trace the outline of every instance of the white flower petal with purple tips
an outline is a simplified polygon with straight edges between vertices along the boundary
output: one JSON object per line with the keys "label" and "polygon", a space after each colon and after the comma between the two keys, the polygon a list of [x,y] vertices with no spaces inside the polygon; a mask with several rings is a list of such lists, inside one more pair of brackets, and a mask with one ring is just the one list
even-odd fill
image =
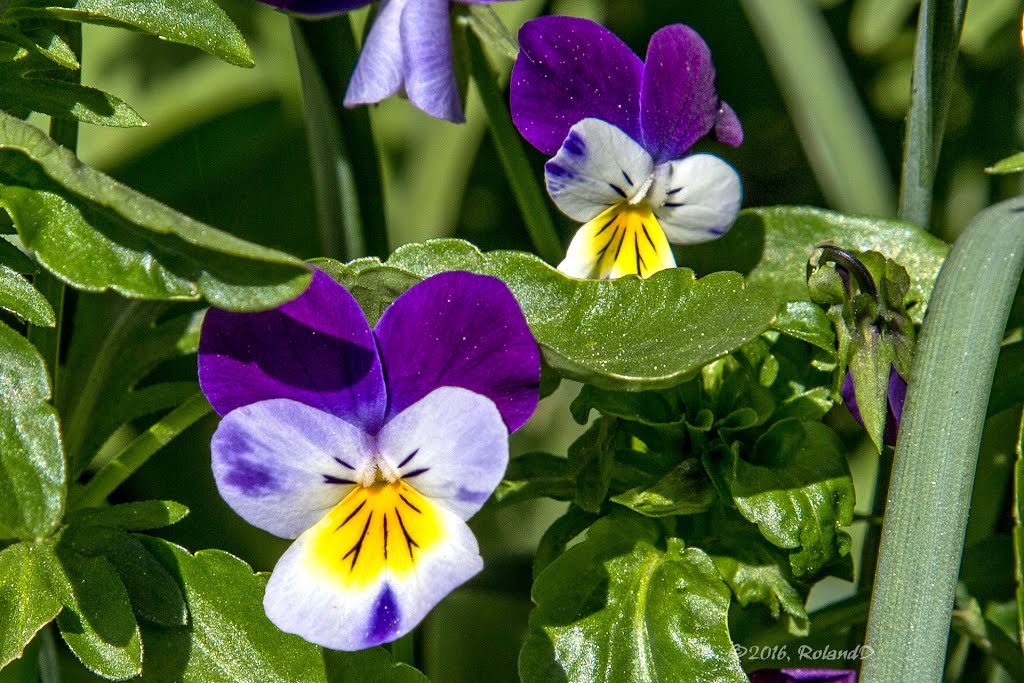
{"label": "white flower petal with purple tips", "polygon": [[742,202],[742,187],[739,175],[729,164],[716,156],[708,154],[697,154],[657,166],[650,198],[652,207],[669,241],[678,244],[692,244],[704,242],[720,237],[730,228],[736,219]]}

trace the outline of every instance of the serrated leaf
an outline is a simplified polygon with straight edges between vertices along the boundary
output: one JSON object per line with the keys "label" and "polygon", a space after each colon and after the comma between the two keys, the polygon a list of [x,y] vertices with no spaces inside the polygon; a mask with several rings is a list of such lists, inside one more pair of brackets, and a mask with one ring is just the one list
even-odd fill
{"label": "serrated leaf", "polygon": [[50,398],[49,378],[43,361],[34,347],[24,338],[0,322],[0,538],[14,537],[28,539],[44,536],[55,528],[62,516],[66,494],[66,471],[56,411],[48,402]]}
{"label": "serrated leaf", "polygon": [[200,551],[194,555],[162,539],[139,537],[146,547],[177,580],[189,610],[188,628],[145,627],[147,681],[184,681],[188,683],[234,683],[238,681],[327,683],[327,671],[357,672],[358,676],[339,680],[424,681],[418,672],[405,665],[396,665],[380,648],[358,653],[337,653],[326,657],[322,649],[295,636],[281,632],[266,617],[261,603],[268,575],[254,575],[250,567],[239,559],[219,550]]}
{"label": "serrated leaf", "polygon": [[912,312],[919,323],[941,265],[950,248],[944,242],[913,225],[892,220],[851,216],[809,207],[783,207],[744,210],[726,236],[707,244],[690,246],[685,251],[682,265],[693,266],[699,274],[731,268],[746,273],[749,284],[767,286],[783,301],[807,301],[806,263],[819,244],[826,243],[852,251],[877,251],[906,268],[911,278],[908,304],[919,304]]}
{"label": "serrated leaf", "polygon": [[749,521],[756,524],[764,537],[778,547],[790,550],[790,561],[795,577],[812,576],[832,562],[848,554],[851,540],[848,534],[839,528],[853,523],[854,488],[844,453],[836,435],[820,422],[790,419],[775,423],[757,442],[749,461],[734,453],[724,455],[717,466],[741,515]]}
{"label": "serrated leaf", "polygon": [[600,418],[568,448],[568,461],[576,480],[575,504],[585,511],[597,513],[604,502],[611,482],[615,451],[614,444],[618,426],[615,418]]}
{"label": "serrated leaf", "polygon": [[37,77],[12,77],[0,78],[0,106],[9,110],[14,107],[21,107],[53,117],[78,120],[87,123],[111,127],[137,127],[147,125],[146,121],[129,105],[118,97],[94,88],[56,79]]}
{"label": "serrated leaf", "polygon": [[37,558],[41,547],[33,543],[22,542],[8,547],[0,552],[0,670],[14,659],[20,657],[37,632],[56,617],[62,606],[60,600],[50,590],[45,567],[41,566]]}
{"label": "serrated leaf", "polygon": [[114,290],[126,296],[155,299],[207,299],[211,304],[230,310],[255,310],[269,308],[300,294],[309,283],[309,270],[300,261],[284,254],[249,243],[195,221],[85,165],[35,127],[0,112],[0,205],[8,210],[26,247],[33,250],[41,263],[74,287],[87,291]]}
{"label": "serrated leaf", "polygon": [[552,498],[556,500],[570,500],[576,495],[576,480],[569,462],[566,458],[538,452],[525,454],[511,459],[505,476],[495,491],[494,500],[498,503],[512,503],[544,497]]}
{"label": "serrated leaf", "polygon": [[77,511],[68,517],[68,521],[83,525],[104,526],[116,529],[132,531],[157,529],[172,525],[188,516],[189,510],[185,505],[172,501],[149,500],[119,504],[101,508],[85,508]]}
{"label": "serrated leaf", "polygon": [[[688,269],[665,270],[644,281],[631,276],[609,281],[577,280],[566,276],[529,253],[500,251],[484,254],[465,241],[448,239],[400,246],[386,265],[424,278],[447,270],[463,270],[495,276],[505,281],[520,304],[543,353],[544,361],[562,376],[608,389],[640,390],[666,388],[679,383],[707,363],[748,342],[769,327],[775,313],[775,299],[767,290],[747,288],[737,273],[717,273],[696,281]],[[380,268],[365,260],[360,268]]]}
{"label": "serrated leaf", "polygon": [[1024,171],[1024,151],[1004,159],[990,167],[985,169],[987,173],[994,174],[1007,174],[1020,172]]}
{"label": "serrated leaf", "polygon": [[684,461],[666,474],[653,485],[648,487],[637,487],[613,496],[610,500],[645,516],[654,517],[694,514],[708,510],[717,497],[715,489],[699,460],[691,458]]}
{"label": "serrated leaf", "polygon": [[0,264],[0,306],[32,324],[45,327],[54,327],[56,320],[52,308],[44,296],[23,277],[7,266]]}
{"label": "serrated leaf", "polygon": [[747,681],[729,636],[728,619],[730,592],[706,554],[697,548],[684,549],[679,539],[669,539],[665,551],[657,547],[659,536],[657,524],[627,512],[600,519],[590,530],[585,541],[567,550],[538,576],[531,594],[537,607],[531,614],[529,636],[520,656],[520,677],[527,681],[567,681],[573,683],[649,682],[675,680],[699,672],[700,680],[743,683]]}
{"label": "serrated leaf", "polygon": [[127,3],[117,0],[11,0],[7,5],[6,18],[13,19],[29,17],[105,25],[136,30],[167,40],[198,48],[234,65],[248,67],[253,66],[252,54],[243,37],[234,24],[217,4],[211,0],[146,0]]}

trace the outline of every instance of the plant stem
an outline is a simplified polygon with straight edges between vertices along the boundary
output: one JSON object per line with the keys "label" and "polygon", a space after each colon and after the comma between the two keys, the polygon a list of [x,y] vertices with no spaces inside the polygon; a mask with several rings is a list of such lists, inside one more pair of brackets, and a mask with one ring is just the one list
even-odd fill
{"label": "plant stem", "polygon": [[290,21],[302,85],[308,141],[316,196],[322,255],[343,260],[369,255],[385,258],[389,249],[379,160],[367,108],[347,109],[342,104],[348,80],[357,60],[356,44],[349,15],[340,15],[324,20],[305,20],[293,17]]}
{"label": "plant stem", "polygon": [[468,48],[471,72],[487,114],[494,143],[505,169],[506,175],[531,239],[538,254],[549,263],[556,264],[564,257],[564,250],[548,211],[548,204],[526,156],[522,142],[510,116],[489,61],[479,40],[473,31],[468,20],[463,19],[461,23]]}
{"label": "plant stem", "polygon": [[920,10],[915,50],[911,104],[906,127],[899,213],[901,219],[926,227],[931,223],[932,192],[949,105],[967,0],[924,0]]}
{"label": "plant stem", "polygon": [[69,511],[81,508],[98,506],[154,454],[196,422],[211,412],[212,409],[202,393],[197,393],[158,421],[136,438],[108,463],[102,467],[86,485],[70,496]]}
{"label": "plant stem", "polygon": [[943,264],[928,308],[913,366],[896,450],[866,640],[875,654],[864,662],[861,683],[902,683],[909,680],[936,681],[941,679],[975,471],[992,380],[1009,311],[1024,265],[1024,200],[1017,198],[984,210],[969,225]]}

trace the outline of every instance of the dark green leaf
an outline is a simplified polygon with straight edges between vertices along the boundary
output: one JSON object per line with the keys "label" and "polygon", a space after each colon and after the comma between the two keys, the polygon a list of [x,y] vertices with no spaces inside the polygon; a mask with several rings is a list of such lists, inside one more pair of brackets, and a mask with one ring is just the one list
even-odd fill
{"label": "dark green leaf", "polygon": [[599,519],[599,515],[585,511],[574,504],[570,504],[568,510],[560,517],[554,521],[541,537],[534,559],[532,575],[535,579],[547,567],[565,551],[568,543],[585,531],[595,522]]}
{"label": "dark green leaf", "polygon": [[1024,341],[1019,341],[1001,346],[996,370],[993,380],[988,409],[988,416],[994,415],[1024,400]]}
{"label": "dark green leaf", "polygon": [[682,462],[652,486],[634,488],[614,496],[610,500],[645,516],[654,517],[694,514],[706,511],[717,498],[715,490],[699,460],[692,458]]}
{"label": "dark green leaf", "polygon": [[495,491],[494,500],[499,503],[511,503],[543,497],[552,498],[556,500],[571,500],[576,494],[576,480],[569,462],[566,458],[539,452],[525,454],[511,459],[504,478]]}
{"label": "dark green leaf", "polygon": [[0,236],[0,264],[4,265],[21,274],[35,274],[39,272],[38,268],[32,260],[13,244]]}
{"label": "dark green leaf", "polygon": [[913,312],[918,322],[923,314],[922,305],[927,302],[940,266],[948,251],[948,245],[914,225],[891,220],[850,216],[808,207],[773,207],[743,211],[736,223],[724,237],[707,244],[688,247],[684,265],[693,265],[699,274],[725,269],[735,269],[748,274],[748,283],[770,287],[780,300],[799,301],[809,300],[806,282],[806,264],[818,244],[827,243],[853,251],[878,251],[906,268],[911,278],[908,304],[919,304]]}
{"label": "dark green leaf", "polygon": [[135,127],[147,125],[145,120],[129,105],[115,96],[97,89],[56,79],[31,77],[4,77],[0,86],[0,107],[10,110],[14,107],[22,107],[54,117],[72,119],[92,124],[113,127]]}
{"label": "dark green leaf", "polygon": [[0,203],[11,215],[25,246],[35,251],[40,263],[77,288],[89,291],[114,290],[126,296],[156,299],[197,299],[202,296],[216,306],[231,310],[267,309],[299,294],[309,283],[309,271],[301,262],[284,254],[249,243],[199,223],[119,183],[80,162],[69,150],[62,148],[35,127],[0,112]]}
{"label": "dark green leaf", "polygon": [[44,327],[52,327],[56,324],[53,310],[46,298],[24,278],[12,269],[0,263],[0,307],[12,312],[32,324]]}
{"label": "dark green leaf", "polygon": [[186,626],[188,622],[188,610],[178,584],[164,566],[156,559],[139,538],[119,531],[107,531],[108,539],[104,554],[123,582],[135,614],[151,623],[164,627]]}
{"label": "dark green leaf", "polygon": [[850,551],[850,536],[839,528],[851,524],[854,504],[853,484],[844,453],[836,435],[819,421],[787,420],[775,424],[757,442],[750,461],[734,454],[725,454],[719,464],[738,510],[747,520],[756,524],[766,539],[778,547],[791,550],[790,561],[796,577],[811,576]]}
{"label": "dark green leaf", "polygon": [[519,302],[543,353],[545,362],[564,377],[608,389],[642,390],[671,387],[696,372],[700,367],[751,340],[768,328],[774,316],[775,298],[765,289],[747,288],[736,273],[717,273],[697,281],[687,269],[669,269],[644,281],[630,276],[610,281],[598,281],[570,279],[533,255],[517,252],[482,253],[468,243],[457,240],[437,240],[398,248],[387,265],[424,277],[450,270],[463,270],[496,276],[505,281]]}
{"label": "dark green leaf", "polygon": [[1015,562],[1016,594],[1018,625],[1018,643],[1024,651],[1024,414],[1022,420],[1019,430],[1016,457],[1014,468],[1014,499],[1013,510],[1014,514],[1013,545]]}
{"label": "dark green leaf", "polygon": [[836,354],[836,335],[832,324],[826,313],[821,306],[809,301],[789,301],[781,308],[772,328],[786,335],[808,343],[830,354]]}
{"label": "dark green leaf", "polygon": [[162,528],[176,523],[185,517],[189,512],[187,507],[172,501],[149,500],[145,501],[125,503],[102,508],[88,508],[77,511],[68,517],[68,521],[84,525],[103,526],[130,531]]}
{"label": "dark green leaf", "polygon": [[50,590],[47,578],[47,568],[39,562],[39,554],[45,551],[35,543],[22,542],[0,551],[0,670],[15,658],[21,656],[25,648],[39,630],[56,617],[61,608],[61,602]]}
{"label": "dark green leaf", "polygon": [[28,17],[90,23],[137,30],[167,40],[199,48],[231,64],[248,67],[253,66],[252,54],[235,25],[213,0],[147,0],[127,3],[115,0],[12,0],[8,3],[6,15],[9,19]]}
{"label": "dark green leaf", "polygon": [[580,424],[587,424],[591,410],[596,410],[603,415],[614,417],[651,426],[680,430],[685,422],[685,407],[681,405],[678,396],[670,392],[628,392],[603,390],[590,385],[585,385],[569,407],[575,421]]}
{"label": "dark green leaf", "polygon": [[391,654],[384,647],[376,647],[354,652],[336,652],[327,650],[323,651],[326,664],[327,681],[335,682],[359,681],[387,683],[428,683],[428,679],[418,670],[406,664],[394,661]]}
{"label": "dark green leaf", "polygon": [[615,439],[618,427],[617,421],[613,418],[600,418],[568,448],[568,461],[577,482],[577,488],[574,502],[583,510],[595,513],[599,511],[605,499],[611,482],[613,461],[615,453]]}
{"label": "dark green leaf", "polygon": [[61,520],[66,493],[66,471],[56,412],[49,404],[50,388],[46,367],[35,348],[24,338],[5,325],[0,324],[0,538],[15,537],[29,539],[43,536],[51,532]]}
{"label": "dark green leaf", "polygon": [[612,515],[596,522],[583,542],[569,549],[542,572],[534,584],[532,596],[537,607],[531,615],[529,636],[520,657],[520,677],[527,681],[560,681],[595,683],[630,681],[636,683],[676,680],[699,675],[700,680],[743,683],[747,680],[729,638],[728,619],[730,592],[707,555],[697,548],[684,549],[679,539],[669,539],[665,550],[658,549],[658,525],[630,513]]}

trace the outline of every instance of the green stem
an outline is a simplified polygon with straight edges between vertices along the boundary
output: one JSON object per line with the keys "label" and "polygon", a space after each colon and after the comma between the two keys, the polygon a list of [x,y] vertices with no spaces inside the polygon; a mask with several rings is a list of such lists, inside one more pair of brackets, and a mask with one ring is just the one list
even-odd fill
{"label": "green stem", "polygon": [[197,393],[158,421],[136,438],[108,463],[102,467],[86,485],[70,496],[69,511],[81,508],[98,506],[153,455],[193,424],[211,412],[212,409],[202,393]]}
{"label": "green stem", "polygon": [[504,167],[506,175],[531,239],[538,253],[543,259],[552,264],[558,263],[564,256],[564,250],[548,211],[548,204],[527,158],[520,136],[515,128],[493,71],[482,46],[467,20],[463,19],[461,23],[468,48],[471,71],[490,123],[492,137]]}
{"label": "green stem", "polygon": [[347,109],[342,105],[347,83],[356,63],[357,49],[349,15],[340,15],[324,20],[291,19],[292,34],[302,83],[307,131],[316,196],[322,255],[343,260],[369,255],[385,258],[389,252],[380,164],[367,108]]}
{"label": "green stem", "polygon": [[899,212],[899,218],[922,226],[929,226],[931,222],[932,190],[946,121],[967,0],[924,0],[920,9],[914,63],[911,107],[907,119]]}
{"label": "green stem", "polygon": [[942,267],[929,305],[912,369],[894,462],[866,641],[875,654],[864,663],[862,683],[900,683],[911,680],[936,681],[941,679],[975,471],[992,380],[1009,311],[1024,265],[1024,199],[1016,198],[985,210],[968,226]]}

